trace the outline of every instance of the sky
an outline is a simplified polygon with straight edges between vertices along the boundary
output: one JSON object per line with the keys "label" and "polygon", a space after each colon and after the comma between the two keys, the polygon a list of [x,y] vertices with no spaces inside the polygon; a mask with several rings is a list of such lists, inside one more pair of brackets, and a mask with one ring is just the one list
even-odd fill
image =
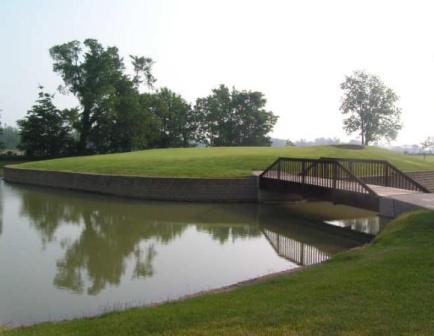
{"label": "sky", "polygon": [[[355,70],[364,70],[378,76],[399,95],[402,114],[403,128],[394,144],[418,144],[428,136],[434,136],[434,1],[341,0],[297,0],[94,0],[0,0],[0,104],[2,123],[12,125],[28,111],[37,97],[38,85],[43,85],[47,91],[55,93],[62,81],[53,71],[48,49],[54,45],[70,41],[95,38],[107,46],[117,46],[126,63],[130,54],[151,57],[155,60],[154,74],[157,79],[157,87],[169,87],[193,104],[197,97],[205,96],[221,83],[239,90],[260,90],[267,97],[267,109],[278,115],[279,120],[271,136],[291,140],[333,137],[349,140],[358,135],[347,136],[342,128],[343,117],[339,110],[342,94],[339,84]],[[56,93],[55,103],[62,108],[76,105],[74,97]]]}

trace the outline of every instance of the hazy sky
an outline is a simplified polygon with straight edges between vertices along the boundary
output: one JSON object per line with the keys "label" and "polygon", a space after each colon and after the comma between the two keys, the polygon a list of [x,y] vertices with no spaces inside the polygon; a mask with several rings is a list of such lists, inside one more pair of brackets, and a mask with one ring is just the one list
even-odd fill
{"label": "hazy sky", "polygon": [[[315,1],[191,0],[37,0],[0,0],[0,38],[2,42],[0,57],[0,106],[3,122],[13,124],[30,108],[36,97],[38,83],[53,93],[61,82],[58,76],[52,72],[52,63],[47,50],[52,46],[75,39],[96,38],[104,44],[117,46],[126,61],[129,54],[149,56],[156,61],[154,71],[158,86],[167,86],[193,103],[196,98],[209,94],[211,89],[222,83],[241,89],[261,90],[268,98],[268,108],[280,116],[272,136],[293,139],[323,137],[345,137],[342,127],[342,117],[339,111],[341,96],[339,85],[346,75],[359,68],[378,75],[399,94],[403,115],[404,128],[399,135],[398,143],[417,143],[434,133],[434,1],[348,1]],[[59,107],[71,106],[75,100],[57,93],[56,98]]]}

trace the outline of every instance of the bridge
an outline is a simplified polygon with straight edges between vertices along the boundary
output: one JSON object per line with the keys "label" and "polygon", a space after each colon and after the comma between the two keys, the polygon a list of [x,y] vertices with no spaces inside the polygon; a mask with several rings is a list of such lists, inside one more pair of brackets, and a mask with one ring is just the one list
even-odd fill
{"label": "bridge", "polygon": [[376,211],[379,210],[380,199],[402,195],[430,193],[428,189],[387,161],[383,160],[348,159],[323,157],[319,159],[295,158],[280,157],[259,175],[259,189],[278,192],[299,194],[304,197],[325,200],[348,205],[360,207]]}

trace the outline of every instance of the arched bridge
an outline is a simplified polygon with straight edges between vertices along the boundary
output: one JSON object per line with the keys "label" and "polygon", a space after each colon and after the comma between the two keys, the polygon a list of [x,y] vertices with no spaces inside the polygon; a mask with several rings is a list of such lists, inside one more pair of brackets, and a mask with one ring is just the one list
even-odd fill
{"label": "arched bridge", "polygon": [[374,210],[378,211],[380,198],[398,194],[421,193],[429,193],[430,191],[386,160],[347,159],[341,158],[322,158],[318,159],[296,158],[290,158],[280,157],[258,176],[260,189],[298,194],[304,197],[326,200],[335,202]]}

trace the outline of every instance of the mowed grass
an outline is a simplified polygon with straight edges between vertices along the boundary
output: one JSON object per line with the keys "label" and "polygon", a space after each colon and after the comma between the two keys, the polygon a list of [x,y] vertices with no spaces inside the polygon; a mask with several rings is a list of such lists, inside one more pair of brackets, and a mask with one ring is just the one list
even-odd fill
{"label": "mowed grass", "polygon": [[9,336],[38,335],[50,336],[77,335],[240,335],[434,335],[434,212],[421,211],[402,216],[393,222],[368,246],[339,254],[327,262],[298,272],[272,277],[257,283],[242,286],[232,291],[210,294],[154,307],[133,309],[111,313],[98,317],[55,323],[46,323],[25,328],[13,329],[4,334]]}
{"label": "mowed grass", "polygon": [[253,170],[263,170],[277,158],[281,156],[288,157],[297,157],[318,158],[322,156],[333,157],[382,159],[388,160],[400,168],[407,171],[418,170],[434,170],[434,161],[425,160],[421,158],[390,151],[376,147],[367,147],[363,150],[355,149],[346,149],[334,146],[313,146],[311,147],[236,147],[200,148],[155,149],[126,153],[75,157],[25,163],[17,166],[23,168],[76,172],[123,175],[150,176],[199,177],[239,177],[251,175]]}

